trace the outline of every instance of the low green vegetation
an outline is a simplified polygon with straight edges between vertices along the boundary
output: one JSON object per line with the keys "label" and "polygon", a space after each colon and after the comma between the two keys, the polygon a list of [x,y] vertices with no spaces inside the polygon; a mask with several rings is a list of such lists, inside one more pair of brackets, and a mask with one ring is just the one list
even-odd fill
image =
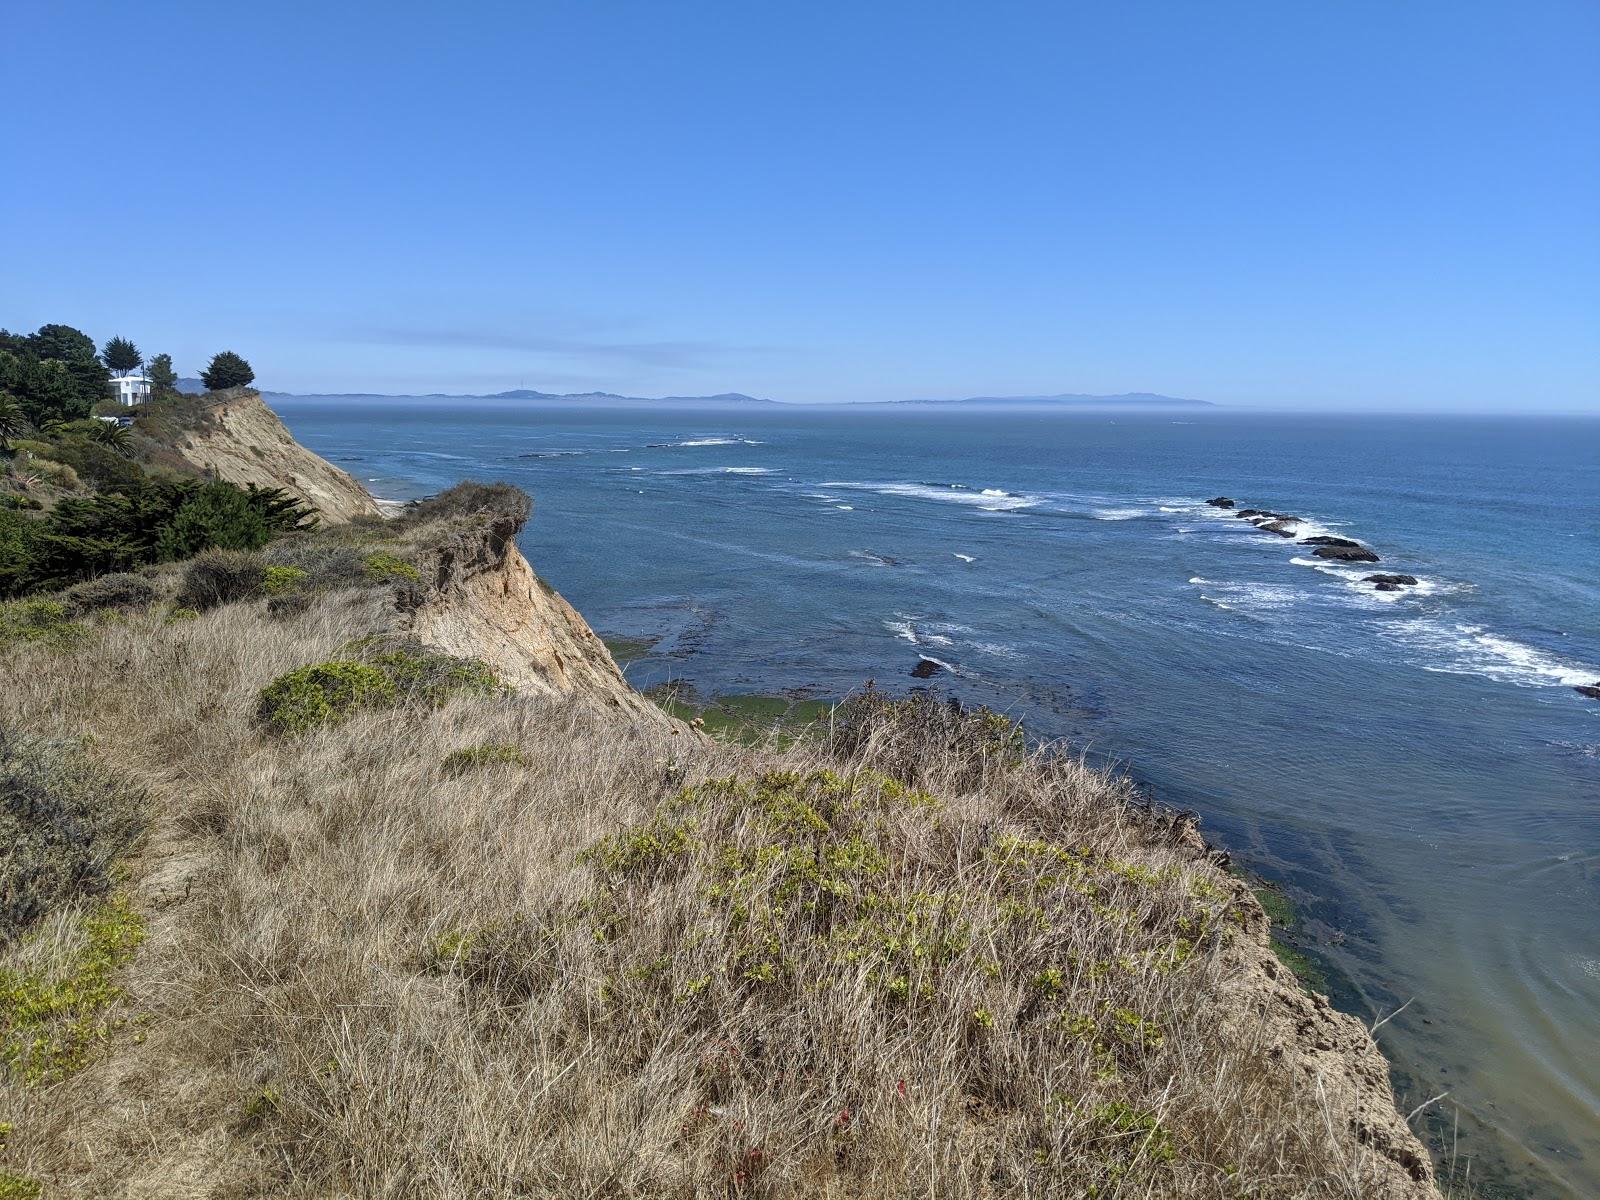
{"label": "low green vegetation", "polygon": [[392,680],[378,668],[362,662],[336,660],[301,667],[276,678],[260,692],[257,717],[274,732],[287,735],[301,734],[319,727],[338,724],[364,709],[388,707],[397,701],[398,693]]}
{"label": "low green vegetation", "polygon": [[1327,993],[1330,986],[1329,976],[1317,960],[1296,944],[1300,934],[1300,919],[1294,903],[1279,887],[1263,882],[1253,887],[1253,893],[1267,915],[1272,927],[1270,946],[1276,956],[1297,978],[1303,985],[1314,991]]}
{"label": "low green vegetation", "polygon": [[60,648],[69,645],[88,632],[84,625],[71,619],[72,615],[66,604],[54,599],[37,598],[0,603],[0,647],[19,642],[39,643]]}
{"label": "low green vegetation", "polygon": [[408,702],[437,708],[456,694],[494,695],[504,688],[491,669],[480,660],[447,655],[411,639],[387,636],[360,640],[345,646],[346,658],[300,667],[275,679],[260,692],[256,716],[274,733],[296,735],[320,727],[339,724],[361,711],[385,708]]}
{"label": "low green vegetation", "polygon": [[409,581],[419,581],[422,575],[415,565],[387,551],[376,551],[366,556],[363,561],[368,573],[379,579],[401,579]]}
{"label": "low green vegetation", "polygon": [[520,747],[511,743],[485,743],[456,750],[445,756],[441,763],[441,772],[448,776],[460,776],[479,769],[497,766],[527,767],[531,761]]}
{"label": "low green vegetation", "polygon": [[82,1067],[96,1044],[104,1042],[123,1023],[113,1009],[124,993],[116,981],[116,972],[129,961],[144,935],[144,923],[124,896],[114,895],[89,907],[74,922],[73,937],[40,964],[0,970],[0,1058],[11,1077],[30,1087],[58,1082]]}

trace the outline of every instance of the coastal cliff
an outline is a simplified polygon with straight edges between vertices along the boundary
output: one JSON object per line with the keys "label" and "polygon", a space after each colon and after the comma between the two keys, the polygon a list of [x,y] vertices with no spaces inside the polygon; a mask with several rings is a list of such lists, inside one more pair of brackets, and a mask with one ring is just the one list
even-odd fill
{"label": "coastal cliff", "polygon": [[174,434],[172,448],[195,468],[242,486],[280,487],[315,507],[323,520],[336,523],[380,513],[375,499],[350,475],[300,445],[255,390],[239,388],[206,397],[196,418]]}
{"label": "coastal cliff", "polygon": [[[318,531],[279,538],[256,557],[197,559],[151,578],[178,597],[213,582],[203,610],[146,601],[52,643],[30,641],[0,667],[0,768],[35,759],[20,820],[43,811],[77,754],[131,814],[82,851],[95,870],[68,873],[0,959],[8,987],[74,998],[7,1014],[1,1180],[37,1182],[49,1194],[183,1197],[360,1195],[891,1196],[1434,1197],[1432,1164],[1396,1109],[1383,1057],[1363,1025],[1303,989],[1270,950],[1268,918],[1246,884],[1222,869],[1189,820],[1150,808],[1127,781],[1027,746],[999,715],[868,690],[807,737],[746,748],[695,733],[632,691],[586,622],[535,574],[514,543],[532,504],[509,486],[462,484],[391,519],[242,395],[184,452],[264,486],[316,487],[339,502]],[[28,878],[50,878],[55,849]]]}

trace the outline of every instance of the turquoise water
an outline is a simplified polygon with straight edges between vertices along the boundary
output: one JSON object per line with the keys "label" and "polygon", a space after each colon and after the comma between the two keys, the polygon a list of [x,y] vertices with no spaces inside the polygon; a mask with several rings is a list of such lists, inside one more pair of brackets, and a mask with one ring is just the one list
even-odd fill
{"label": "turquoise water", "polygon": [[[283,401],[277,406],[298,437],[388,497],[424,495],[466,477],[510,479],[535,495],[535,517],[521,539],[531,561],[602,633],[657,639],[650,655],[628,669],[637,685],[684,680],[707,693],[795,688],[836,696],[868,679],[903,687],[923,657],[940,666],[932,683],[1122,764],[1166,803],[1198,811],[1208,836],[1290,892],[1344,1007],[1372,1022],[1411,1001],[1380,1033],[1410,1108],[1443,1091],[1442,1122],[1462,1120],[1459,1150],[1474,1170],[1533,1195],[1600,1195],[1600,709],[1571,686],[1600,681],[1600,420],[1009,412],[925,408],[630,410],[456,402]],[[1377,566],[1343,567],[1202,503],[1217,494],[1307,519],[1296,531],[1355,537],[1383,557]],[[1414,574],[1419,585],[1381,594],[1360,579],[1375,570]]]}

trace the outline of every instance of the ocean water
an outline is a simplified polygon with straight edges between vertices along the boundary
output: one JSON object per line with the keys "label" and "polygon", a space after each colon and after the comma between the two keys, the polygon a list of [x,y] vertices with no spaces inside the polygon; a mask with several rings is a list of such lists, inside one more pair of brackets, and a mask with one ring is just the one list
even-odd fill
{"label": "ocean water", "polygon": [[[1409,1108],[1448,1092],[1435,1110],[1479,1179],[1531,1196],[1600,1196],[1600,706],[1572,689],[1600,679],[1600,420],[898,409],[592,409],[468,401],[303,400],[277,402],[294,434],[387,497],[423,496],[465,477],[508,479],[534,494],[536,515],[521,539],[532,564],[604,634],[656,639],[651,653],[628,669],[638,686],[682,680],[708,694],[795,689],[836,697],[870,679],[899,688],[923,657],[940,665],[933,686],[1002,709],[1131,772],[1163,802],[1201,813],[1204,832],[1297,901],[1341,1005],[1371,1023],[1407,1005],[1378,1031]],[[1202,502],[1213,494],[1303,517],[1298,536],[1329,532],[1366,542],[1383,558],[1376,566],[1342,567]],[[1375,570],[1415,574],[1419,586],[1381,594],[1360,579]]]}

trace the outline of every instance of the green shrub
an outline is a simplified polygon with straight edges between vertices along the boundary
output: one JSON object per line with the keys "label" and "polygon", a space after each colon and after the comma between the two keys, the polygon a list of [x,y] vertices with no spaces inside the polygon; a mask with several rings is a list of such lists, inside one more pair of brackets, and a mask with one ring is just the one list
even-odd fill
{"label": "green shrub", "polygon": [[438,707],[453,695],[461,692],[487,696],[502,690],[503,686],[491,668],[479,659],[449,655],[412,638],[382,635],[351,644],[345,648],[361,660],[380,669],[392,682],[403,699]]}
{"label": "green shrub", "polygon": [[49,458],[35,457],[28,462],[28,468],[44,480],[64,490],[76,490],[82,485],[78,472],[72,465]]}
{"label": "green shrub", "polygon": [[41,502],[35,498],[12,493],[0,494],[0,506],[13,509],[24,510],[39,510],[43,507]]}
{"label": "green shrub", "polygon": [[265,552],[268,563],[297,569],[306,572],[305,587],[325,590],[368,586],[372,581],[372,573],[368,570],[362,552],[353,546],[334,540],[327,535],[285,537],[273,543]]}
{"label": "green shrub", "polygon": [[29,599],[0,604],[0,645],[15,642],[37,642],[59,647],[69,645],[86,632],[85,627],[71,620],[66,605],[58,601],[45,599]]}
{"label": "green shrub", "polygon": [[394,683],[381,669],[365,663],[343,660],[336,660],[299,668],[275,679],[261,691],[257,713],[259,719],[278,734],[299,734],[319,726],[341,722],[363,709],[388,707],[397,701],[398,693]]}
{"label": "green shrub", "polygon": [[155,604],[160,598],[158,590],[150,581],[141,576],[129,573],[112,573],[82,582],[66,589],[62,597],[71,612],[78,613],[114,609],[143,609]]}
{"label": "green shrub", "polygon": [[260,595],[265,585],[266,569],[257,555],[234,550],[210,550],[196,556],[186,567],[177,600],[179,605],[203,611],[222,604],[252,599]]}
{"label": "green shrub", "polygon": [[267,565],[264,570],[264,589],[268,596],[279,597],[285,596],[297,590],[308,577],[308,573],[299,567],[284,565]]}
{"label": "green shrub", "polygon": [[367,555],[363,561],[366,568],[372,575],[382,579],[404,579],[410,581],[420,581],[421,575],[417,567],[411,563],[388,552],[380,551]]}
{"label": "green shrub", "polygon": [[453,751],[441,761],[441,771],[448,776],[458,776],[480,768],[501,765],[525,767],[529,765],[529,760],[520,747],[510,743],[486,743]]}

